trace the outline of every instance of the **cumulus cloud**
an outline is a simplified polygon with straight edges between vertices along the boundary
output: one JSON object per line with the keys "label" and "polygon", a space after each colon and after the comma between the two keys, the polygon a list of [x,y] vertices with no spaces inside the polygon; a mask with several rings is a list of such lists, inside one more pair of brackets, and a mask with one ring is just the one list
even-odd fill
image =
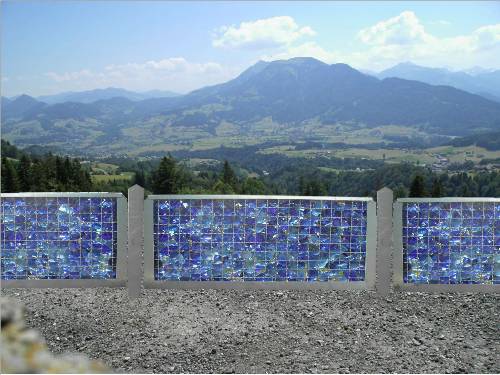
{"label": "cumulus cloud", "polygon": [[[447,66],[458,69],[467,68],[476,64],[491,68],[500,55],[500,24],[483,26],[466,35],[459,35],[452,37],[439,37],[428,32],[421,21],[413,11],[404,11],[398,15],[359,30],[356,37],[360,44],[360,48],[353,52],[337,51],[325,49],[314,40],[303,43],[289,43],[261,57],[265,60],[283,59],[300,56],[307,56],[316,58],[328,63],[344,62],[363,69],[382,70],[399,62],[410,60],[418,64],[430,66]],[[496,68],[500,68],[497,61]]]}
{"label": "cumulus cloud", "polygon": [[492,48],[500,46],[500,24],[495,24],[481,27],[474,31],[470,39],[471,39],[470,43],[472,44],[474,49],[480,50]]}
{"label": "cumulus cloud", "polygon": [[187,92],[202,86],[223,82],[236,76],[240,71],[237,67],[226,67],[214,62],[197,63],[189,61],[182,57],[173,57],[159,60],[152,60],[140,63],[112,64],[105,67],[99,71],[93,71],[85,69],[79,71],[58,73],[54,72],[49,72],[44,75],[59,84],[61,89],[74,90],[82,90],[99,87],[107,87],[111,86],[128,88],[134,90],[165,89],[180,92]]}
{"label": "cumulus cloud", "polygon": [[424,43],[429,41],[433,38],[426,33],[422,24],[413,12],[409,11],[405,11],[397,16],[380,22],[372,26],[359,31],[358,36],[364,43],[372,45],[383,45],[387,44],[396,45],[402,45],[414,43]]}
{"label": "cumulus cloud", "polygon": [[67,72],[60,74],[59,74],[55,72],[49,72],[45,74],[48,77],[57,82],[63,82],[72,81],[89,78],[91,78],[95,75],[90,71],[86,69],[83,70],[71,72]]}
{"label": "cumulus cloud", "polygon": [[300,27],[291,16],[279,16],[269,18],[246,22],[242,22],[239,26],[223,26],[216,31],[212,44],[214,47],[223,48],[246,48],[263,49],[290,45],[302,37],[313,36],[317,33],[311,27],[307,26]]}
{"label": "cumulus cloud", "polygon": [[372,69],[383,68],[400,61],[410,60],[424,65],[437,66],[451,66],[457,68],[463,68],[475,65],[483,65],[488,66],[495,60],[494,56],[500,56],[500,24],[482,26],[467,35],[460,35],[453,37],[438,37],[427,32],[421,21],[414,12],[404,11],[399,15],[380,22],[372,26],[360,30],[357,37],[368,49],[342,56],[350,63]]}
{"label": "cumulus cloud", "polygon": [[[447,66],[454,69],[462,69],[477,66],[500,69],[500,24],[485,25],[467,34],[450,37],[440,37],[429,32],[414,12],[405,11],[397,15],[363,28],[355,35],[358,47],[350,52],[326,49],[314,39],[305,39],[316,34],[309,26],[298,25],[292,17],[286,16],[275,17],[242,23],[238,26],[226,26],[219,29],[212,41],[213,47],[230,49],[243,48],[253,49],[255,59],[274,60],[306,56],[313,57],[328,63],[344,62],[358,69],[381,70],[403,61],[409,61],[426,66]],[[181,57],[170,57],[165,59],[107,65],[98,71],[86,69],[70,72],[47,72],[46,76],[52,84],[50,91],[79,90],[113,86],[136,90],[165,89],[181,92],[187,92],[200,87],[224,82],[235,77],[243,70],[243,66],[223,65],[213,62],[193,62]],[[3,79],[3,86],[10,85]],[[14,77],[17,83],[22,78]]]}

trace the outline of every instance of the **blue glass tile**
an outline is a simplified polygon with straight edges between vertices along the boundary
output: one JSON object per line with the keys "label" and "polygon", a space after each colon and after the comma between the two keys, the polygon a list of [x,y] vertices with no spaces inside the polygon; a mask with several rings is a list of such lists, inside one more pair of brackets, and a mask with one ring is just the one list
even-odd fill
{"label": "blue glass tile", "polygon": [[[154,201],[155,275],[156,280],[237,281],[298,281],[311,282],[335,280],[340,281],[363,281],[366,246],[367,202],[304,200],[255,199],[225,200],[196,199],[186,200],[172,199]],[[107,239],[103,231],[101,239]]]}
{"label": "blue glass tile", "polygon": [[494,255],[500,253],[500,246],[499,217],[494,218],[494,213],[499,211],[500,204],[493,202],[460,202],[448,203],[435,202],[431,203],[403,203],[403,271],[405,283],[485,284],[499,284],[499,276],[495,274]]}
{"label": "blue glass tile", "polygon": [[116,240],[117,236],[116,199],[108,198],[40,198],[2,198],[1,207],[1,224],[2,228],[1,245],[1,279],[77,279],[96,278],[103,279],[116,278]]}

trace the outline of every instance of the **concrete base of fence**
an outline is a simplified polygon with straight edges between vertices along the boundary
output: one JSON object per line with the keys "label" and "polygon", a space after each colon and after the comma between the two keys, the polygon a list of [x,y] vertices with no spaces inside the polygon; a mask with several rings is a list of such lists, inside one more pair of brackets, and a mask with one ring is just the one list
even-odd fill
{"label": "concrete base of fence", "polygon": [[49,280],[31,279],[26,279],[22,280],[2,280],[0,285],[2,289],[15,288],[83,288],[106,287],[126,287],[126,280],[115,280],[111,279],[107,280],[103,279],[80,279],[76,280],[70,279],[53,279]]}
{"label": "concrete base of fence", "polygon": [[404,284],[398,284],[394,286],[394,290],[409,292],[441,293],[500,293],[500,285],[492,284],[411,284],[408,283]]}
{"label": "concrete base of fence", "polygon": [[245,290],[333,290],[365,290],[370,289],[365,282],[277,282],[261,282],[247,281],[243,282],[229,281],[146,281],[144,283],[145,288],[162,289],[222,289]]}

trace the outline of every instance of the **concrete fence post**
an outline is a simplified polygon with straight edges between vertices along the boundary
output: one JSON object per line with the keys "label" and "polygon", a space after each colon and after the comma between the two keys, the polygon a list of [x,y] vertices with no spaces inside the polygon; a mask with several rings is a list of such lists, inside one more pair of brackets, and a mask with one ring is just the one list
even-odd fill
{"label": "concrete fence post", "polygon": [[378,294],[385,296],[391,291],[392,279],[393,233],[393,191],[386,186],[377,192],[377,242],[376,277],[376,289]]}
{"label": "concrete fence post", "polygon": [[144,190],[140,185],[135,185],[128,189],[128,245],[127,274],[128,278],[127,283],[128,293],[130,298],[136,298],[140,296],[142,290],[143,260],[144,234],[143,222],[144,214]]}

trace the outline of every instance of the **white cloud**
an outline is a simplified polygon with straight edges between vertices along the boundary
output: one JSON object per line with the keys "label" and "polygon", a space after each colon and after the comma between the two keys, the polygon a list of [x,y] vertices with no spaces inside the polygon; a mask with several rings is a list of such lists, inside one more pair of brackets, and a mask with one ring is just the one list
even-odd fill
{"label": "white cloud", "polygon": [[491,66],[491,62],[498,64],[500,53],[500,24],[483,26],[466,35],[460,35],[453,37],[438,37],[427,32],[418,17],[412,11],[405,11],[399,15],[380,22],[370,27],[360,30],[357,38],[365,44],[368,49],[342,56],[351,64],[373,69],[382,69],[398,62],[411,60],[416,63],[431,66],[449,66],[460,69],[476,65]]}
{"label": "white cloud", "polygon": [[427,33],[423,25],[414,13],[410,11],[406,11],[395,17],[382,21],[371,27],[360,30],[358,34],[359,39],[366,44],[377,47],[388,47],[406,48],[405,52],[409,52],[418,55],[448,53],[451,51],[464,51],[473,52],[478,50],[491,48],[500,45],[500,24],[483,26],[475,30],[469,35],[463,35],[454,37],[440,38]]}
{"label": "white cloud", "polygon": [[114,86],[136,90],[165,89],[183,93],[207,85],[219,83],[235,77],[241,70],[237,67],[226,67],[214,62],[199,63],[189,61],[182,57],[174,57],[158,60],[152,60],[140,63],[113,64],[105,67],[100,71],[93,71],[85,69],[79,71],[59,73],[49,72],[44,75],[59,84],[57,90],[82,90]]}
{"label": "white cloud", "polygon": [[82,70],[73,72],[67,72],[60,74],[53,72],[49,72],[45,74],[48,77],[52,79],[57,82],[63,82],[79,80],[84,79],[90,79],[94,77],[93,73],[86,69]]}
{"label": "white cloud", "polygon": [[[476,50],[480,50],[492,48],[500,46],[500,24],[495,24],[481,27],[474,31],[471,37],[471,43],[475,48]],[[500,59],[500,55],[496,56]]]}
{"label": "white cloud", "polygon": [[262,56],[266,60],[283,59],[300,56],[314,57],[328,63],[345,62],[357,68],[375,70],[382,70],[399,62],[410,60],[418,64],[429,66],[446,66],[457,69],[462,69],[477,65],[500,68],[500,24],[482,26],[467,35],[460,35],[453,37],[439,37],[428,32],[416,14],[411,11],[405,11],[398,15],[379,22],[371,26],[361,29],[357,34],[357,38],[361,43],[361,48],[353,52],[346,52],[325,49],[315,41],[311,41],[303,43],[290,43]]}
{"label": "white cloud", "polygon": [[[223,48],[254,48],[253,59],[275,60],[306,56],[313,57],[328,63],[344,62],[358,69],[381,70],[403,61],[409,61],[426,66],[446,66],[454,70],[465,69],[475,66],[500,69],[500,24],[485,25],[464,35],[458,35],[451,37],[440,37],[427,30],[415,13],[410,11],[405,11],[400,14],[361,29],[356,35],[358,47],[351,52],[327,49],[315,40],[305,39],[316,34],[309,26],[298,25],[292,17],[282,16],[242,23],[238,26],[227,26],[219,29],[213,40],[213,46]],[[208,85],[224,82],[233,78],[243,70],[244,66],[224,65],[214,62],[197,62],[189,61],[182,57],[170,57],[164,59],[108,65],[99,70],[84,69],[68,72],[47,72],[43,90],[54,92],[70,90],[83,90],[113,86],[136,90],[165,89],[180,92],[186,92]],[[24,79],[24,77],[11,77],[10,81],[20,82],[24,80],[28,89],[32,86],[33,79]],[[10,87],[12,83],[2,80],[2,88]]]}
{"label": "white cloud", "polygon": [[422,24],[413,12],[409,11],[404,11],[399,15],[378,23],[373,26],[360,30],[357,36],[365,43],[371,45],[383,45],[387,44],[394,45],[402,45],[414,43],[429,42],[432,38],[430,35],[426,33]]}
{"label": "white cloud", "polygon": [[213,47],[224,48],[242,48],[240,47],[259,49],[263,49],[290,45],[294,42],[303,37],[314,36],[315,32],[311,27],[307,26],[300,27],[291,16],[278,16],[269,18],[246,22],[242,22],[239,26],[224,26],[217,30],[212,43]]}

